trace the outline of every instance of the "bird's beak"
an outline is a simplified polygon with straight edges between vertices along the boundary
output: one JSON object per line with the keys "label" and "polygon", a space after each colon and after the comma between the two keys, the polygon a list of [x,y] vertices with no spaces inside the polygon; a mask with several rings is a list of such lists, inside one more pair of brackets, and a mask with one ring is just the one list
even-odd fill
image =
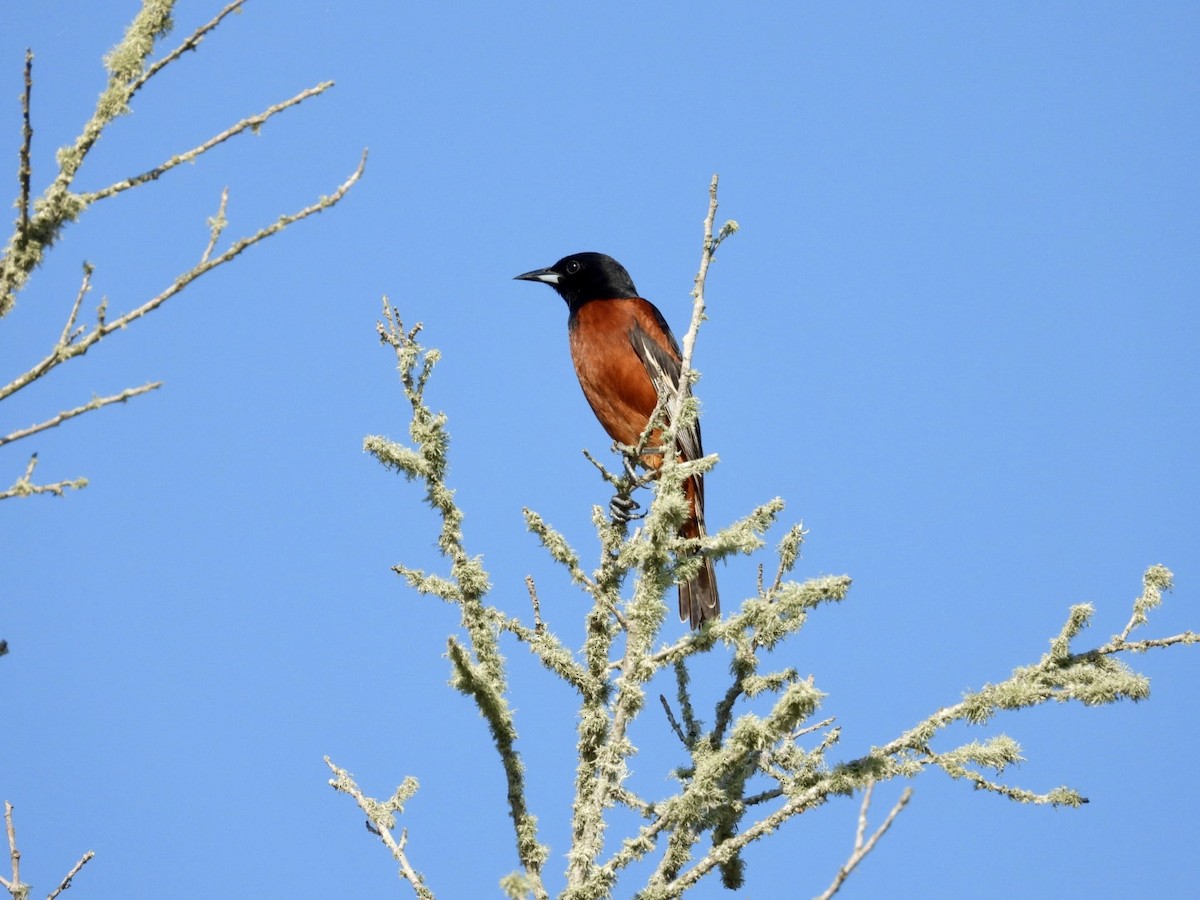
{"label": "bird's beak", "polygon": [[513,280],[519,280],[538,281],[552,285],[556,285],[560,282],[562,277],[560,273],[548,268],[528,272],[515,276]]}

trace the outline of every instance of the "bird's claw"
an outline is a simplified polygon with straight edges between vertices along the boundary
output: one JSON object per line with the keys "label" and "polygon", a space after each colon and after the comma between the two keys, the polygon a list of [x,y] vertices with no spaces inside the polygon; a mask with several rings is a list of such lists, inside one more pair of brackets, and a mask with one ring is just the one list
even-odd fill
{"label": "bird's claw", "polygon": [[639,475],[636,469],[636,464],[632,456],[623,454],[622,459],[625,471],[631,482],[636,484],[639,480]]}
{"label": "bird's claw", "polygon": [[622,462],[625,473],[630,482],[636,486],[644,483],[644,476],[638,470],[638,466],[644,466],[644,459],[638,455],[638,447],[614,441],[613,449],[621,455]]}
{"label": "bird's claw", "polygon": [[632,520],[643,518],[646,513],[635,513],[634,511],[640,509],[640,504],[627,495],[617,494],[611,499],[609,509],[613,520],[625,524]]}

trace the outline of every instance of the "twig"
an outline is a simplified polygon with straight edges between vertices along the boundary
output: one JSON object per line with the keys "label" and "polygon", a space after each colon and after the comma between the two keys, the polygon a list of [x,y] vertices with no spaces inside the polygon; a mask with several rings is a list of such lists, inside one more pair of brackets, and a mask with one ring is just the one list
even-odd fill
{"label": "twig", "polygon": [[[690,655],[690,651],[699,645],[701,639],[697,633],[687,633],[674,643],[657,651],[648,657],[646,662],[656,668],[662,665]],[[620,662],[614,662],[609,665],[609,670],[617,670],[620,666]]]}
{"label": "twig", "polygon": [[825,802],[830,791],[828,785],[821,784],[789,797],[786,803],[752,825],[738,832],[736,836],[716,846],[703,858],[677,876],[664,896],[677,897],[682,895],[711,871],[736,856],[742,848],[764,836],[773,833],[787,820]]}
{"label": "twig", "polygon": [[654,806],[626,789],[622,787],[615,792],[614,797],[614,801],[622,804],[647,819],[654,817]]}
{"label": "twig", "polygon": [[45,485],[36,485],[32,483],[32,476],[37,464],[37,455],[35,452],[31,457],[24,474],[7,490],[0,492],[0,500],[8,499],[19,496],[27,496],[35,494],[50,493],[62,497],[66,489],[81,489],[87,486],[88,482],[86,478],[67,480]]}
{"label": "twig", "polygon": [[206,35],[217,27],[224,18],[244,5],[247,0],[233,0],[210,21],[196,29],[184,42],[161,59],[146,68],[143,74],[132,82],[129,87],[130,95],[134,94],[153,76],[188,50],[195,50]]}
{"label": "twig", "polygon": [[26,213],[0,258],[0,318],[12,309],[17,295],[68,222],[76,220],[89,204],[155,178],[246,129],[257,129],[270,117],[288,107],[325,91],[332,82],[323,83],[241,122],[202,145],[143,174],[92,193],[76,194],[70,190],[84,161],[106,127],[116,118],[130,111],[129,100],[151,77],[198,45],[224,18],[241,7],[245,0],[228,3],[211,21],[199,27],[179,46],[158,61],[147,66],[147,60],[158,42],[171,28],[171,3],[145,3],[128,28],[121,42],[104,58],[110,76],[91,116],[73,142],[58,153],[59,169],[53,181],[30,211],[27,194],[19,204]]}
{"label": "twig", "polygon": [[407,842],[407,829],[402,829],[400,838],[395,843],[396,851],[401,869],[405,878],[414,884],[418,897],[433,896],[427,890],[423,890],[424,886],[420,880],[421,876],[411,867],[404,852]]}
{"label": "twig", "polygon": [[49,894],[47,900],[55,900],[60,894],[71,886],[73,879],[79,872],[95,855],[94,851],[87,851],[76,863],[70,871],[64,878],[56,889]]}
{"label": "twig", "polygon": [[1119,643],[1111,642],[1091,652],[1097,655],[1108,655],[1118,652],[1129,652],[1134,653],[1143,652],[1147,650],[1165,648],[1177,644],[1193,644],[1200,643],[1200,634],[1189,630],[1172,636],[1161,638],[1146,639],[1132,642],[1124,641]]}
{"label": "twig", "polygon": [[1134,600],[1131,618],[1119,636],[1114,638],[1114,642],[1123,645],[1133,630],[1137,627],[1146,623],[1148,612],[1162,603],[1162,593],[1171,591],[1173,586],[1173,574],[1164,566],[1157,564],[1149,567],[1143,574],[1143,593]]}
{"label": "twig", "polygon": [[82,325],[79,330],[73,331],[84,297],[91,289],[90,281],[95,268],[90,264],[85,262],[83,266],[83,277],[81,285],[59,339],[58,345],[64,347],[74,342],[82,332]]}
{"label": "twig", "polygon": [[317,201],[295,213],[282,215],[275,222],[252,235],[238,241],[217,257],[202,263],[178,277],[170,287],[141,306],[106,324],[99,332],[104,335],[123,328],[150,312],[181,291],[188,284],[215,268],[230,261],[252,246],[270,237],[295,223],[336,205],[360,179],[364,171],[368,155],[365,149],[356,168],[331,195],[322,197]]}
{"label": "twig", "polygon": [[409,432],[416,446],[412,449],[378,436],[367,436],[363,446],[386,466],[426,485],[426,501],[442,521],[437,544],[441,553],[450,563],[450,577],[431,575],[403,566],[395,567],[418,591],[440,597],[458,608],[466,642],[453,635],[448,639],[448,654],[452,669],[452,685],[475,703],[487,724],[504,771],[508,808],[527,891],[540,900],[549,900],[540,875],[550,850],[538,840],[537,819],[529,812],[524,763],[517,742],[515,712],[510,702],[505,660],[499,649],[500,628],[505,618],[497,608],[484,602],[490,588],[489,577],[479,557],[468,554],[462,530],[463,515],[446,480],[449,439],[446,415],[433,413],[424,400],[424,391],[440,355],[434,350],[426,351],[416,339],[420,326],[405,331],[398,312],[384,297],[383,320],[376,326],[381,339],[394,350],[405,395],[412,411]]}
{"label": "twig", "polygon": [[31,145],[33,134],[31,118],[32,65],[34,57],[31,49],[27,49],[25,56],[24,79],[24,91],[22,97],[22,110],[23,118],[22,141],[19,157],[19,176],[20,188],[18,233],[24,237],[29,225],[29,211],[31,184]]}
{"label": "twig", "polygon": [[426,885],[422,876],[412,866],[405,852],[407,833],[404,829],[398,841],[392,833],[395,823],[395,814],[403,811],[403,804],[415,794],[417,787],[415,779],[406,779],[389,801],[382,802],[365,796],[348,771],[336,766],[327,755],[324,760],[335,776],[328,782],[335,790],[350,795],[366,815],[368,830],[380,838],[399,865],[401,877],[409,882],[419,900],[434,900],[434,894]]}
{"label": "twig", "polygon": [[[27,900],[31,886],[21,882],[19,873],[21,853],[17,847],[13,817],[13,804],[5,801],[5,820],[12,867],[12,876],[11,880],[0,877],[0,883],[11,895],[16,900]],[[49,894],[47,900],[54,900],[71,885],[72,880],[79,872],[96,854],[92,851],[88,851],[79,859],[53,892]]]}
{"label": "twig", "polygon": [[11,893],[15,900],[22,900],[28,894],[28,886],[21,883],[20,878],[20,852],[17,846],[13,818],[13,807],[11,802],[5,801],[5,819],[8,843],[9,844],[12,870],[12,877],[10,881],[0,876],[0,884]]}
{"label": "twig", "polygon": [[223,189],[217,214],[208,220],[210,231],[210,240],[201,258],[201,264],[208,262],[219,238],[227,225],[226,212],[229,194],[229,190],[227,186]]}
{"label": "twig", "polygon": [[604,480],[615,487],[619,487],[621,479],[617,476],[609,472],[604,464],[598,460],[586,449],[583,450],[584,457],[599,471]]}
{"label": "twig", "polygon": [[46,357],[0,390],[0,401],[12,395],[70,358],[84,354],[91,346],[114,331],[120,330],[154,310],[179,293],[189,284],[210,271],[230,261],[249,248],[297,222],[331,207],[338,203],[362,176],[367,158],[366,150],[353,173],[331,194],[295,213],[280,216],[275,222],[236,242],[221,254],[201,263],[176,277],[170,286],[140,306],[111,321],[105,321],[68,346],[58,345]]}
{"label": "twig", "polygon": [[873,849],[878,840],[886,833],[895,819],[908,803],[913,793],[911,788],[906,788],[883,822],[870,838],[864,842],[868,822],[867,817],[875,781],[867,783],[860,809],[853,852],[836,874],[832,883],[816,900],[828,900],[836,894],[848,876],[856,867]]}
{"label": "twig", "polygon": [[535,632],[542,633],[545,628],[544,624],[540,614],[540,606],[535,583],[532,575],[527,575],[525,581],[532,605],[532,612],[535,625]]}
{"label": "twig", "polygon": [[11,433],[0,438],[0,447],[57,426],[74,417],[116,403],[123,403],[135,397],[161,387],[163,382],[159,381],[145,384],[135,388],[126,389],[117,394],[104,397],[95,397],[88,403],[60,413],[48,420]]}
{"label": "twig", "polygon": [[682,728],[676,718],[665,695],[660,694],[659,699],[672,729],[685,748],[690,746]]}
{"label": "twig", "polygon": [[156,180],[168,171],[184,163],[190,162],[209,150],[247,130],[257,130],[273,116],[312,97],[323,93],[334,85],[334,81],[326,81],[304,91],[287,100],[272,106],[260,113],[246,118],[194,148],[170,159],[156,167],[140,174],[115,183],[101,190],[81,195],[81,201],[86,206],[147,182]]}
{"label": "twig", "polygon": [[797,730],[791,736],[793,740],[807,734],[821,730],[833,724],[837,717],[831,716],[819,722]]}
{"label": "twig", "polygon": [[692,293],[694,303],[692,324],[682,343],[681,384],[685,383],[683,377],[691,372],[691,360],[699,324],[703,320],[705,307],[704,292],[708,270],[715,256],[716,250],[727,237],[738,230],[738,224],[732,220],[727,221],[715,236],[713,230],[718,207],[717,194],[720,175],[714,173],[710,182],[708,211],[704,223],[704,240],[701,261],[694,282]]}
{"label": "twig", "polygon": [[7,315],[14,306],[16,296],[68,222],[76,220],[85,207],[78,195],[71,192],[70,188],[87,155],[109,123],[128,111],[129,80],[135,70],[139,74],[156,41],[170,29],[170,3],[145,3],[133,19],[122,40],[104,59],[109,72],[108,84],[98,98],[92,115],[72,144],[61,148],[57,154],[58,172],[33,209],[25,228],[17,229],[0,256],[0,317]]}

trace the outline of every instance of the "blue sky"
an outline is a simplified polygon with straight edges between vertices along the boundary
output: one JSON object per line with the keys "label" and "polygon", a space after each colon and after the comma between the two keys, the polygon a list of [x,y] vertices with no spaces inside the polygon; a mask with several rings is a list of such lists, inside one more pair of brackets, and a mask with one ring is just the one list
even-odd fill
{"label": "blue sky", "polygon": [[[857,4],[449,5],[256,1],[149,85],[88,158],[78,187],[92,190],[144,169],[321,80],[337,88],[147,187],[99,205],[71,227],[0,328],[0,361],[7,382],[56,339],[86,259],[96,266],[93,297],[120,311],[151,297],[200,257],[222,187],[230,186],[229,237],[244,235],[334,189],[369,147],[368,172],[343,204],[267,243],[6,404],[0,434],[145,380],[164,379],[162,391],[0,450],[0,480],[7,487],[37,450],[42,480],[88,476],[84,492],[3,503],[1,690],[0,794],[16,804],[25,878],[47,893],[84,849],[98,854],[75,884],[89,898],[204,895],[405,897],[392,863],[349,800],[326,786],[325,753],[383,797],[409,773],[423,783],[406,819],[413,861],[442,897],[498,896],[497,879],[514,868],[499,767],[481,719],[446,683],[445,636],[457,627],[453,610],[412,594],[388,568],[397,561],[439,570],[433,520],[416,490],[360,452],[364,434],[405,435],[403,396],[373,329],[385,292],[445,355],[429,396],[450,415],[454,482],[472,552],[485,555],[498,606],[525,615],[524,575],[538,578],[544,613],[568,636],[579,636],[583,604],[522,528],[521,507],[534,507],[594,560],[589,509],[608,495],[579,451],[608,449],[570,370],[561,300],[510,277],[585,248],[613,254],[682,334],[711,173],[721,173],[721,215],[742,223],[709,274],[709,317],[697,349],[706,448],[721,455],[706,492],[710,526],[719,527],[776,495],[811,530],[799,576],[849,572],[856,581],[846,604],[816,614],[782,660],[812,674],[843,730],[839,758],[851,758],[1042,653],[1074,602],[1098,607],[1080,650],[1122,630],[1145,567],[1164,562],[1178,584],[1143,636],[1197,627],[1200,339],[1200,9],[1194,4]],[[1197,651],[1178,648],[1129,661],[1154,683],[1148,703],[1030,710],[946,736],[941,746],[1002,731],[1019,740],[1028,759],[1009,779],[1037,791],[1068,783],[1092,800],[1080,811],[1019,807],[932,773],[916,781],[913,801],[841,897],[1189,896],[1200,874],[1195,778]],[[34,48],[34,187],[39,192],[105,83],[99,57],[118,40],[136,2],[21,4],[0,35],[0,133],[15,171],[22,53]],[[512,645],[514,701],[555,887],[565,852],[574,731],[569,697]],[[811,896],[823,890],[851,848],[858,804],[846,799],[806,815],[748,854],[747,897]],[[665,724],[647,715],[635,767],[652,794],[679,758]],[[718,571],[726,606],[753,592],[756,560],[734,560]],[[222,4],[181,1],[171,47]],[[697,674],[698,689],[724,691],[720,663]],[[877,791],[880,819],[902,786]]]}

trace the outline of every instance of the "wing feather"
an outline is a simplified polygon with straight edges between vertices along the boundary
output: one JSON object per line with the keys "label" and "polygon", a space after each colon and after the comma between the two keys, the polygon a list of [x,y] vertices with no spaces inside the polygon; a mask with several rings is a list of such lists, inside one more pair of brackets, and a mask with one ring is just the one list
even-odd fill
{"label": "wing feather", "polygon": [[[636,319],[629,332],[631,343],[660,397],[678,388],[681,372],[681,355],[676,341],[660,313],[652,305],[646,304],[653,312],[661,333],[666,337],[668,346],[664,347]],[[686,460],[695,460],[704,457],[699,421],[695,420],[676,436],[681,457]],[[703,514],[703,477],[693,478],[696,489],[697,510],[702,522]]]}

